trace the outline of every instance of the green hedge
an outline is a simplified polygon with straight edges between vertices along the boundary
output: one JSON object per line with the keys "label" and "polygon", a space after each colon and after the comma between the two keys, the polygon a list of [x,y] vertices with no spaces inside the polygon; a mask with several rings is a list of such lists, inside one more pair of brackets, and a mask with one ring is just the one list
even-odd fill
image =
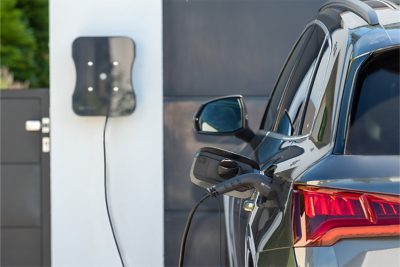
{"label": "green hedge", "polygon": [[0,65],[3,70],[6,69],[14,76],[14,80],[18,82],[27,82],[30,88],[49,88],[49,62],[48,39],[48,0],[1,0],[1,10],[0,15],[1,19],[0,26]]}

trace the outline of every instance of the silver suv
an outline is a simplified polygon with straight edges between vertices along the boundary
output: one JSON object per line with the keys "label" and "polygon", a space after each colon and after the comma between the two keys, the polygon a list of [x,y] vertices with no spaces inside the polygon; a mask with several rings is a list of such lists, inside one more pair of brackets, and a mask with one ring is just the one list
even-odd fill
{"label": "silver suv", "polygon": [[[278,79],[272,96],[268,104],[259,130],[253,133],[247,126],[247,116],[242,96],[230,96],[212,100],[201,107],[195,117],[195,128],[200,134],[235,135],[247,144],[239,154],[215,148],[201,148],[194,158],[191,174],[192,182],[211,191],[223,183],[232,187],[225,194],[225,212],[230,266],[400,266],[400,141],[400,99],[399,70],[400,48],[400,14],[398,1],[378,0],[374,1],[336,0],[322,6],[317,16],[308,24],[293,48]],[[237,178],[249,174],[263,175],[271,194],[261,192],[254,183],[240,184]]]}

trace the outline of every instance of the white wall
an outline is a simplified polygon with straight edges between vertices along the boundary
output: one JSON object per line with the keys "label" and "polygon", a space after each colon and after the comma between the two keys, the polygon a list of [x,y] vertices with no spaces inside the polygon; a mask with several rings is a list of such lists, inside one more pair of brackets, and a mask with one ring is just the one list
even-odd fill
{"label": "white wall", "polygon": [[50,111],[52,123],[51,134],[52,141],[51,164],[52,266],[121,266],[107,219],[104,198],[103,176],[102,131],[105,117],[79,117],[72,112],[71,99],[75,82],[75,71],[71,53],[71,44],[76,37],[89,35],[100,36],[117,35],[130,37],[135,40],[137,55],[133,71],[133,78],[137,101],[136,111],[130,117],[110,118],[107,138],[109,181],[109,194],[114,223],[127,266],[163,266],[163,181],[162,140],[163,136],[162,115],[162,0],[50,0],[50,58],[51,66],[50,79],[51,83],[50,96],[51,104]]}

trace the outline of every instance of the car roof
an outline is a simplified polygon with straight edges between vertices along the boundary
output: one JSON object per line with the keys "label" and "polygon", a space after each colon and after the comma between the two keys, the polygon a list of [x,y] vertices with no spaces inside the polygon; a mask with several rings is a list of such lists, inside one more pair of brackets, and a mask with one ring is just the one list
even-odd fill
{"label": "car roof", "polygon": [[400,1],[376,0],[365,1],[355,0],[334,0],[328,2],[321,7],[316,19],[322,22],[327,28],[330,34],[339,29],[343,29],[347,30],[349,37],[348,45],[353,47],[353,58],[357,57],[363,54],[393,46],[400,46]]}

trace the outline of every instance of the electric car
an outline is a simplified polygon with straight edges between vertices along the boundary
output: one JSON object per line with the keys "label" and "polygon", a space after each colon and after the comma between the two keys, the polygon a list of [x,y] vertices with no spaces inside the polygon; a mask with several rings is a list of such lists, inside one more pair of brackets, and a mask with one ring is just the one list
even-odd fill
{"label": "electric car", "polygon": [[[312,21],[306,26],[290,53],[276,83],[258,131],[254,132],[248,128],[245,104],[242,96],[229,96],[211,100],[200,107],[194,119],[195,130],[200,134],[233,135],[243,140],[245,147],[238,153],[211,147],[202,148],[195,155],[191,171],[191,179],[193,183],[211,191],[219,184],[236,179],[230,184],[231,189],[224,194],[224,204],[229,260],[230,266],[400,266],[400,260],[400,99],[399,70],[400,48],[400,14],[398,1],[378,0],[374,1],[337,0],[327,2]],[[259,185],[268,188],[268,193],[257,190],[254,184],[240,183],[240,177],[249,173],[261,175],[267,179]]]}

